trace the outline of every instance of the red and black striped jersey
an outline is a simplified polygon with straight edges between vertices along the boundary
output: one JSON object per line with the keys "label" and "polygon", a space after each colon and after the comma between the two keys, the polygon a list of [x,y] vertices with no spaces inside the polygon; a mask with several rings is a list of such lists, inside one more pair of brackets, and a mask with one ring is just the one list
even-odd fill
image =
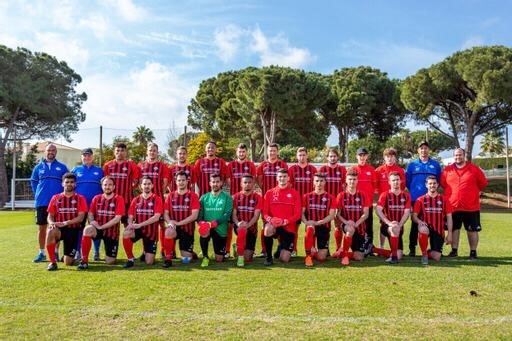
{"label": "red and black striped jersey", "polygon": [[[141,223],[151,218],[156,214],[163,214],[163,206],[162,199],[158,196],[153,193],[147,198],[144,198],[142,194],[134,198],[132,201],[128,211],[128,214],[133,217],[135,223]],[[159,220],[154,223],[141,228],[142,233],[147,237],[152,240],[158,240],[158,234]]]}
{"label": "red and black striped jersey", "polygon": [[249,174],[256,178],[256,168],[253,161],[245,160],[241,162],[236,160],[232,160],[227,166],[227,171],[228,175],[227,175],[230,179],[230,194],[233,195],[241,191],[241,182],[242,176]]}
{"label": "red and black striped jersey", "polygon": [[[92,199],[91,206],[89,212],[93,214],[95,220],[100,224],[98,225],[103,225],[107,223],[118,215],[122,216],[125,215],[125,204],[123,199],[121,195],[116,194],[111,198],[107,198],[102,194],[98,194]],[[120,223],[118,223],[113,226],[107,229],[102,230],[104,235],[109,238],[116,240],[118,240],[119,236],[120,227]]]}
{"label": "red and black striped jersey", "polygon": [[[349,193],[347,190],[338,194],[337,201],[339,211],[341,216],[346,220],[351,220],[356,222],[363,216],[365,207],[368,207],[366,196],[361,192],[357,191],[353,194]],[[357,226],[357,231],[360,235],[364,236],[366,231],[366,221]]]}
{"label": "red and black striped jersey", "polygon": [[[305,210],[304,209],[304,214],[307,220],[317,221],[321,220],[325,218],[329,215],[331,209],[337,209],[336,199],[330,194],[326,192],[319,194],[312,192],[308,193],[303,196],[302,206]],[[326,227],[330,229],[331,225],[329,221],[329,223],[321,226]]]}
{"label": "red and black striped jersey", "polygon": [[[55,222],[63,222],[68,221],[77,217],[80,212],[87,213],[87,205],[85,197],[77,193],[75,193],[69,197],[62,193],[54,195],[51,199],[47,209],[48,213],[52,214]],[[77,223],[68,225],[65,227],[74,228],[81,228],[81,222]]]}
{"label": "red and black striped jersey", "polygon": [[177,190],[176,180],[175,177],[176,173],[180,171],[184,171],[187,175],[189,180],[189,189],[193,191],[195,191],[196,177],[196,172],[194,166],[187,164],[183,166],[177,165],[179,164],[174,164],[169,167],[169,184],[170,192],[173,192]]}
{"label": "red and black striped jersey", "polygon": [[[242,221],[249,222],[254,216],[255,210],[262,210],[263,206],[263,200],[262,196],[257,193],[253,192],[251,194],[247,195],[242,192],[238,192],[232,196],[233,198],[233,209],[236,210],[236,216],[238,221]],[[248,228],[253,231],[257,229],[257,222]]]}
{"label": "red and black striped jersey", "polygon": [[226,163],[222,158],[216,157],[211,160],[205,157],[198,160],[195,165],[195,168],[197,176],[197,182],[199,189],[199,196],[200,196],[211,191],[209,183],[210,174],[219,174],[221,177],[221,179],[225,179],[227,175],[226,168]]}
{"label": "red and black striped jersey", "polygon": [[383,207],[383,212],[387,219],[391,221],[395,221],[400,222],[404,214],[404,211],[411,208],[411,198],[409,193],[402,191],[397,195],[390,191],[381,194],[378,201],[377,206]]}
{"label": "red and black striped jersey", "polygon": [[308,164],[304,167],[299,166],[301,165],[295,164],[288,169],[289,179],[290,184],[298,191],[301,197],[306,194],[313,191],[313,181],[314,175],[317,170],[312,164]]}
{"label": "red and black striped jersey", "polygon": [[277,171],[282,168],[287,169],[289,168],[286,162],[282,160],[278,160],[272,163],[266,160],[259,164],[257,171],[257,175],[260,180],[259,185],[263,194],[265,194],[271,189],[277,186]]}
{"label": "red and black striped jersey", "polygon": [[105,176],[108,175],[114,179],[115,183],[115,187],[114,192],[122,196],[125,202],[126,203],[130,203],[133,197],[133,184],[135,180],[140,178],[140,170],[135,163],[129,160],[124,161],[119,163],[115,160],[111,160],[104,165],[103,170]]}
{"label": "red and black striped jersey", "polygon": [[326,174],[326,183],[325,190],[336,198],[339,193],[343,191],[345,185],[346,173],[346,168],[339,164],[334,167],[330,167],[329,165],[325,165],[320,168],[318,172]]}
{"label": "red and black striped jersey", "polygon": [[451,205],[445,196],[441,194],[438,194],[434,197],[427,194],[418,198],[414,205],[414,211],[418,216],[418,218],[422,220],[426,223],[435,231],[439,234],[443,236],[444,232],[446,215],[452,213],[453,209]]}
{"label": "red and black striped jersey", "polygon": [[153,185],[153,193],[163,198],[165,193],[165,189],[163,187],[163,183],[164,179],[169,179],[169,167],[165,163],[161,161],[152,162],[144,161],[137,164],[140,169],[140,177],[148,176],[152,179]]}
{"label": "red and black striped jersey", "polygon": [[[200,210],[200,205],[199,198],[195,192],[189,191],[183,194],[179,194],[176,190],[168,195],[164,205],[164,211],[168,211],[170,219],[178,222],[183,220],[187,218],[192,214],[192,210]],[[187,224],[179,227],[191,236],[194,232],[195,222],[191,222]]]}

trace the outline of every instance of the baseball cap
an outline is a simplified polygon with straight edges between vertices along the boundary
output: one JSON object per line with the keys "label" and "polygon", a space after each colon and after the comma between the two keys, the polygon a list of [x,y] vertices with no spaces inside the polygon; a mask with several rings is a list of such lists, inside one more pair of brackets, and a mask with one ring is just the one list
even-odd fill
{"label": "baseball cap", "polygon": [[93,154],[93,152],[91,148],[86,148],[82,150],[81,153],[82,155],[87,154]]}
{"label": "baseball cap", "polygon": [[429,143],[426,141],[422,141],[418,144],[418,148],[419,148],[425,145],[426,146],[430,148]]}
{"label": "baseball cap", "polygon": [[357,155],[364,154],[369,154],[368,150],[366,148],[362,147],[360,148],[358,148],[356,153]]}

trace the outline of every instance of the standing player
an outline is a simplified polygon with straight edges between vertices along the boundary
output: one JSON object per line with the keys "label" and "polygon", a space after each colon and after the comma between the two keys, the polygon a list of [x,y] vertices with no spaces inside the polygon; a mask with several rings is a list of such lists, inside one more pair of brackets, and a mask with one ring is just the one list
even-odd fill
{"label": "standing player", "polygon": [[[298,191],[301,198],[306,194],[313,191],[313,179],[316,172],[316,168],[308,162],[308,157],[307,150],[304,146],[297,149],[296,157],[298,161],[297,164],[292,165],[288,170],[289,176],[289,181],[292,187]],[[294,241],[294,249],[292,255],[292,257],[296,256],[297,252],[297,238]],[[297,223],[297,227],[300,227],[300,219]],[[299,235],[296,232],[295,239]]]}
{"label": "standing player", "polygon": [[[127,159],[127,146],[123,143],[117,143],[114,150],[115,159],[108,162],[103,166],[104,175],[108,175],[114,179],[115,183],[114,191],[123,197],[126,207],[125,213],[128,213],[128,208],[133,198],[133,189],[137,186],[140,175],[140,170],[133,161]],[[121,221],[126,228],[127,225],[127,215],[123,216]]]}
{"label": "standing player", "polygon": [[477,259],[477,249],[479,238],[478,232],[481,231],[480,216],[480,193],[487,185],[487,180],[481,169],[465,159],[465,151],[461,148],[454,149],[454,163],[446,167],[441,176],[441,185],[445,190],[445,194],[453,208],[453,233],[452,248],[449,257],[458,257],[458,247],[460,234],[460,230],[463,223],[467,233],[470,249],[469,259]]}
{"label": "standing player", "polygon": [[193,259],[194,255],[193,248],[194,240],[195,222],[197,219],[200,207],[198,195],[189,189],[189,177],[185,171],[178,171],[175,175],[175,180],[177,189],[168,195],[164,205],[164,218],[167,225],[164,238],[162,240],[165,256],[164,267],[170,267],[172,264],[171,258],[175,248],[175,240],[179,238],[179,246],[183,263],[188,264]]}
{"label": "standing player", "polygon": [[357,158],[358,164],[353,167],[358,173],[358,182],[357,187],[359,191],[366,195],[369,209],[368,216],[366,223],[365,255],[371,254],[371,251],[373,247],[373,198],[377,183],[377,179],[375,169],[371,165],[367,164],[369,154],[367,148],[359,148],[357,151]]}
{"label": "standing player", "polygon": [[257,222],[260,215],[263,204],[263,200],[261,196],[253,190],[254,186],[254,176],[247,174],[242,176],[241,185],[241,191],[233,195],[233,206],[232,221],[236,228],[237,240],[236,244],[238,257],[237,266],[243,267],[246,261],[252,261],[254,253],[257,236]]}
{"label": "standing player", "polygon": [[41,162],[35,166],[31,176],[31,184],[32,190],[35,196],[36,222],[38,229],[39,252],[32,262],[41,262],[46,260],[45,249],[45,245],[47,230],[48,205],[53,195],[57,194],[62,192],[62,176],[69,171],[66,165],[56,160],[57,150],[55,144],[48,144],[45,149],[45,155]]}
{"label": "standing player", "polygon": [[[337,197],[339,193],[343,191],[345,183],[345,177],[347,172],[345,167],[338,163],[339,159],[339,154],[338,150],[334,148],[330,148],[328,151],[328,163],[320,168],[319,172],[326,174],[326,191],[330,194],[335,198]],[[343,237],[343,234],[341,226],[341,222],[336,218],[334,221],[335,228],[334,235],[337,250],[341,250],[341,245]]]}
{"label": "standing player", "polygon": [[[440,164],[429,156],[430,150],[428,142],[422,141],[418,146],[419,159],[412,162],[406,167],[406,186],[408,189],[411,196],[412,206],[419,197],[427,193],[427,189],[425,186],[426,178],[431,175],[435,176],[439,183],[441,172],[441,168]],[[412,220],[409,238],[409,256],[415,257],[416,253],[416,248],[418,237],[418,225]]]}
{"label": "standing player", "polygon": [[76,176],[72,173],[65,173],[62,178],[62,182],[63,192],[52,197],[48,206],[48,223],[49,227],[46,238],[46,246],[50,261],[50,263],[47,268],[48,272],[57,270],[57,260],[55,252],[56,244],[63,239],[64,247],[64,263],[69,266],[73,265],[81,224],[87,211],[87,206],[85,198],[81,195],[75,192]]}
{"label": "standing player", "polygon": [[116,260],[118,249],[121,217],[125,214],[125,204],[122,196],[114,193],[115,184],[113,179],[109,175],[101,179],[101,184],[103,193],[95,196],[92,200],[89,210],[88,217],[90,225],[86,226],[83,232],[82,243],[82,247],[83,253],[81,262],[78,266],[78,270],[84,270],[88,269],[88,261],[92,240],[97,241],[103,240],[106,253],[105,262],[110,265],[114,264]]}
{"label": "standing player", "polygon": [[[265,196],[268,190],[274,188],[277,184],[277,172],[281,169],[287,170],[288,166],[286,162],[278,158],[278,145],[275,143],[270,143],[267,148],[267,160],[262,161],[257,168],[257,182],[261,191],[262,196]],[[262,253],[259,257],[265,257],[264,230],[263,228],[260,235],[261,243]]]}
{"label": "standing player", "polygon": [[169,167],[169,188],[171,193],[177,190],[177,185],[175,181],[177,172],[184,171],[187,176],[188,182],[189,187],[191,191],[195,192],[196,178],[195,169],[193,165],[187,164],[187,160],[188,154],[186,147],[182,146],[179,146],[176,151],[176,158],[177,162]]}
{"label": "standing player", "polygon": [[[365,248],[364,248],[366,232],[366,223],[369,212],[369,205],[372,205],[367,200],[367,196],[357,189],[358,179],[358,172],[353,168],[349,168],[346,174],[346,190],[338,195],[337,199],[338,211],[337,215],[342,224],[345,235],[342,250],[341,248],[336,252],[342,256],[341,265],[349,266],[350,258],[359,261],[364,259]],[[349,254],[349,249],[352,249],[352,255]]]}
{"label": "standing player", "polygon": [[[201,229],[200,243],[203,256],[201,267],[207,267],[209,264],[208,247],[210,239],[212,238],[216,262],[220,262],[224,261],[226,244],[227,226],[233,210],[233,201],[231,196],[225,192],[221,191],[222,183],[220,174],[210,174],[210,184],[211,192],[207,193],[200,197],[200,209],[198,218],[199,222],[198,224]],[[208,229],[203,235],[203,230],[207,225]]]}
{"label": "standing player", "polygon": [[330,222],[334,219],[336,212],[336,201],[334,197],[325,191],[325,174],[321,173],[314,173],[314,191],[305,194],[302,198],[302,220],[306,226],[305,243],[305,250],[306,254],[305,261],[306,266],[313,266],[312,247],[313,249],[316,236],[317,241],[317,248],[318,252],[316,258],[320,261],[325,261],[328,253],[330,232],[331,226]]}
{"label": "standing player", "polygon": [[129,268],[134,267],[133,244],[142,238],[145,255],[145,263],[149,265],[154,264],[157,247],[159,221],[160,217],[163,213],[163,205],[161,197],[152,192],[153,186],[152,180],[148,175],[141,178],[141,185],[142,193],[133,199],[128,210],[128,225],[125,227],[123,235],[123,245],[128,259],[123,268]]}
{"label": "standing player", "polygon": [[[438,182],[436,176],[428,176],[426,182],[426,186],[428,190],[427,194],[420,197],[415,203],[412,218],[418,225],[419,231],[419,243],[422,254],[422,265],[428,265],[428,259],[431,258],[437,261],[441,260],[443,244],[445,240],[445,225],[447,226],[448,232],[446,243],[450,244],[452,240],[452,209],[451,205],[445,196],[438,193]],[[430,250],[426,251],[430,240]]]}
{"label": "standing player", "polygon": [[381,226],[380,230],[382,234],[388,238],[391,250],[391,257],[385,261],[391,264],[397,264],[402,257],[403,253],[403,227],[410,214],[411,208],[411,199],[409,193],[405,192],[401,189],[401,180],[399,172],[391,172],[389,175],[390,190],[381,194],[378,201],[376,210],[378,215],[381,220]]}
{"label": "standing player", "polygon": [[225,161],[221,158],[216,156],[217,148],[215,141],[211,141],[206,144],[205,150],[206,152],[206,156],[198,160],[195,165],[195,170],[198,178],[197,182],[199,189],[199,194],[200,198],[202,195],[211,191],[210,184],[210,175],[215,174],[219,175],[221,180],[221,187],[227,175],[226,170],[226,165]]}
{"label": "standing player", "polygon": [[264,198],[263,210],[264,230],[264,240],[266,251],[266,260],[263,265],[269,266],[273,264],[272,253],[273,239],[279,237],[280,244],[278,250],[280,250],[279,259],[283,262],[289,263],[297,230],[296,223],[302,214],[301,199],[297,191],[289,186],[288,182],[289,181],[287,169],[283,168],[277,171],[277,186],[267,191]]}

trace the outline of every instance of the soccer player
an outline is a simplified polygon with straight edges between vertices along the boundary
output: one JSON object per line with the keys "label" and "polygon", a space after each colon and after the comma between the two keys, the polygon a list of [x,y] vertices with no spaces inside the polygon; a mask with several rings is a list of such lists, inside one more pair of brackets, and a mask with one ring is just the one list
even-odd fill
{"label": "soccer player", "polygon": [[299,193],[294,189],[289,186],[288,181],[289,179],[287,169],[282,168],[277,171],[277,186],[267,191],[264,197],[263,213],[264,227],[264,240],[266,252],[266,258],[264,265],[269,266],[273,264],[272,251],[273,243],[273,239],[279,237],[279,251],[279,259],[286,263],[290,261],[292,251],[295,237],[297,230],[296,223],[302,214],[302,205]]}
{"label": "soccer player", "polygon": [[402,257],[403,253],[403,227],[410,214],[411,208],[411,199],[409,193],[405,192],[401,189],[401,180],[399,172],[391,172],[389,175],[390,190],[381,194],[376,207],[377,214],[381,221],[381,226],[380,230],[382,234],[388,238],[391,250],[391,257],[385,261],[390,264],[397,264]]}
{"label": "soccer player", "polygon": [[141,177],[141,185],[142,193],[133,199],[129,207],[127,225],[124,230],[123,237],[123,245],[128,259],[123,268],[129,268],[134,267],[133,244],[142,238],[143,246],[145,254],[145,263],[149,265],[154,264],[157,247],[159,221],[160,217],[163,213],[163,205],[161,197],[152,192],[153,188],[152,179],[148,176]]}
{"label": "soccer player", "polygon": [[233,205],[232,220],[235,227],[235,231],[237,238],[236,244],[238,257],[236,266],[243,267],[246,261],[248,262],[252,261],[254,253],[257,236],[257,221],[260,216],[263,203],[263,197],[254,191],[254,175],[244,174],[241,180],[241,191],[233,195]]}
{"label": "soccer player", "polygon": [[[75,191],[85,197],[89,208],[94,197],[95,196],[102,193],[101,180],[103,176],[103,171],[100,167],[93,164],[94,159],[93,150],[90,148],[84,148],[81,153],[81,158],[82,164],[75,167],[70,171],[77,176],[77,178]],[[95,251],[94,256],[95,260],[99,260],[99,255],[100,239],[94,241],[94,245]],[[81,245],[81,237],[80,235],[77,250],[77,259],[80,259]],[[82,223],[82,231],[85,226],[87,217],[84,217],[84,221]]]}
{"label": "soccer player", "polygon": [[54,144],[48,144],[45,149],[45,155],[41,162],[35,166],[31,176],[31,184],[32,190],[35,196],[36,222],[38,229],[39,252],[32,262],[41,262],[46,260],[45,250],[45,246],[47,231],[47,227],[48,205],[53,195],[57,194],[62,192],[62,176],[69,171],[67,166],[56,159],[57,149]]}
{"label": "soccer player", "polygon": [[165,231],[165,235],[162,241],[164,249],[165,259],[163,267],[167,268],[173,265],[171,260],[175,247],[175,240],[179,239],[179,246],[183,264],[188,264],[194,257],[193,247],[194,241],[195,222],[197,219],[200,207],[199,199],[196,193],[190,190],[189,183],[189,175],[183,170],[175,173],[175,180],[177,189],[168,195],[164,205],[164,217],[167,227]]}
{"label": "soccer player", "polygon": [[[339,193],[336,200],[338,206],[337,217],[343,223],[342,227],[345,234],[342,248],[340,247],[336,252],[342,257],[341,264],[347,266],[350,262],[350,258],[359,261],[364,260],[366,228],[366,223],[369,212],[369,206],[372,202],[368,202],[367,196],[358,190],[358,172],[353,168],[349,168],[346,174],[346,188],[344,192]],[[349,252],[350,248],[353,251],[351,256]]]}
{"label": "soccer player", "polygon": [[228,222],[232,214],[233,206],[233,201],[231,196],[225,192],[221,191],[222,185],[221,175],[215,173],[210,175],[210,185],[211,191],[205,194],[200,197],[200,209],[198,218],[199,222],[198,224],[202,230],[203,226],[208,226],[206,233],[201,234],[200,239],[200,243],[203,256],[201,267],[207,267],[209,264],[208,247],[210,239],[212,239],[214,248],[215,258],[216,262],[223,262],[225,257],[227,228]]}
{"label": "soccer player", "polygon": [[[327,155],[328,159],[328,163],[320,168],[319,172],[326,174],[326,191],[330,194],[335,198],[337,197],[339,193],[343,191],[345,184],[346,168],[338,163],[339,159],[339,151],[335,148],[330,148]],[[343,237],[342,227],[342,223],[338,220],[336,215],[334,222],[335,227],[334,236],[336,244],[336,249],[341,251],[341,245]]]}
{"label": "soccer player", "polygon": [[[126,207],[125,213],[128,213],[128,209],[133,197],[133,189],[137,186],[140,176],[140,170],[134,162],[127,159],[127,146],[123,143],[117,143],[114,150],[115,159],[107,162],[103,167],[104,175],[109,175],[114,179],[115,183],[114,191],[123,197]],[[122,217],[121,221],[125,227],[128,225],[127,217],[126,215]]]}
{"label": "soccer player", "polygon": [[[196,179],[195,168],[193,165],[187,164],[187,160],[188,154],[187,148],[183,146],[179,146],[176,151],[176,158],[177,162],[169,167],[169,179],[172,180],[176,179],[176,173],[183,171],[186,173],[188,180],[189,187],[191,191],[195,192]],[[171,193],[177,190],[177,186],[176,181],[169,181],[169,187]]]}
{"label": "soccer player", "polygon": [[[419,244],[422,254],[422,265],[428,265],[429,258],[439,261],[442,255],[442,248],[445,241],[445,223],[448,231],[446,243],[450,244],[452,240],[452,229],[453,225],[452,220],[452,207],[446,197],[438,192],[438,182],[436,177],[432,175],[426,178],[427,194],[419,197],[415,203],[412,218],[418,225],[419,233]],[[430,239],[430,250],[427,249]]]}
{"label": "soccer player", "polygon": [[[411,196],[412,204],[414,206],[416,200],[421,196],[427,193],[427,189],[425,186],[426,178],[431,175],[435,176],[440,182],[441,168],[439,163],[430,157],[430,148],[428,142],[423,141],[419,143],[418,148],[419,159],[412,162],[406,167],[406,186]],[[418,225],[413,221],[411,221],[411,227],[409,237],[409,256],[414,257],[416,254],[416,248],[418,237]]]}
{"label": "soccer player", "polygon": [[[270,143],[267,148],[267,160],[262,161],[257,168],[257,182],[261,191],[262,196],[265,196],[268,190],[273,189],[277,184],[277,172],[281,169],[287,170],[288,166],[286,162],[278,158],[278,145],[275,143]],[[260,233],[262,253],[261,253],[260,257],[265,257],[264,231],[265,229],[263,228]]]}
{"label": "soccer player", "polygon": [[441,186],[445,189],[445,194],[453,208],[453,227],[452,248],[449,257],[458,257],[458,247],[460,234],[460,230],[463,223],[467,233],[470,250],[469,259],[477,259],[477,249],[479,238],[478,232],[481,231],[480,214],[480,193],[487,185],[487,180],[481,169],[470,162],[466,160],[465,151],[461,148],[454,149],[454,163],[446,167],[441,175]]}
{"label": "soccer player", "polygon": [[106,176],[101,179],[101,185],[103,193],[97,195],[93,198],[90,206],[88,215],[89,223],[84,229],[82,239],[82,247],[83,253],[81,262],[78,266],[78,270],[84,270],[88,269],[88,262],[92,241],[103,240],[106,253],[105,262],[110,265],[115,264],[119,245],[120,222],[123,215],[125,215],[125,206],[124,199],[119,195],[114,192],[115,184],[114,180],[110,176]]}
{"label": "soccer player", "polygon": [[371,254],[371,251],[373,247],[373,198],[377,183],[377,179],[375,169],[370,165],[367,162],[369,154],[367,148],[359,148],[356,155],[357,161],[357,165],[353,167],[358,172],[358,182],[357,187],[359,191],[366,195],[369,209],[368,216],[366,223],[365,255]]}
{"label": "soccer player", "polygon": [[308,267],[313,266],[313,258],[312,251],[315,241],[315,236],[317,241],[317,246],[316,259],[320,261],[325,261],[328,253],[330,232],[331,227],[330,222],[334,219],[336,212],[336,201],[334,197],[325,191],[326,177],[324,173],[315,173],[313,182],[314,184],[314,190],[306,194],[302,197],[302,220],[306,226],[305,243],[305,253],[306,251],[305,264]]}
{"label": "soccer player", "polygon": [[50,262],[47,268],[48,271],[54,271],[58,269],[55,251],[56,244],[63,239],[64,249],[64,263],[69,266],[73,265],[81,224],[87,211],[87,206],[86,199],[81,195],[75,192],[76,178],[75,174],[71,173],[67,173],[62,176],[62,186],[64,191],[52,197],[48,206],[48,228],[46,238],[46,248],[49,256]]}
{"label": "soccer player", "polygon": [[202,195],[211,191],[210,184],[210,175],[215,174],[219,175],[221,180],[221,187],[227,175],[227,169],[225,161],[221,158],[216,156],[217,148],[215,141],[211,141],[206,144],[205,150],[206,152],[206,156],[196,161],[195,168],[196,173],[198,178],[197,182],[199,189],[199,194],[200,198]]}

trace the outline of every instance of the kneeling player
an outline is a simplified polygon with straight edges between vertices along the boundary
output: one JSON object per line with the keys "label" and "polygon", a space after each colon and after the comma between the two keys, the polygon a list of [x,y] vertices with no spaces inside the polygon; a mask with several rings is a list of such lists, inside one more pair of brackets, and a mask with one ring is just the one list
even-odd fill
{"label": "kneeling player", "polygon": [[[436,176],[428,176],[426,180],[426,185],[428,192],[416,200],[414,207],[414,211],[411,219],[418,224],[419,234],[418,239],[422,254],[422,264],[427,266],[429,258],[439,261],[442,255],[442,247],[445,240],[445,221],[448,230],[448,234],[445,242],[450,245],[452,238],[452,208],[446,197],[438,192],[438,184]],[[430,250],[427,249],[430,238]]]}
{"label": "kneeling player", "polygon": [[106,256],[105,260],[107,264],[111,265],[115,263],[118,250],[120,222],[122,217],[125,213],[125,205],[123,197],[114,193],[115,184],[114,179],[109,176],[102,177],[101,184],[103,194],[96,195],[92,200],[88,215],[90,225],[86,226],[83,232],[82,241],[82,260],[78,266],[78,270],[83,270],[88,269],[88,259],[91,248],[92,240],[97,241],[103,240],[104,242]]}
{"label": "kneeling player", "polygon": [[254,179],[252,175],[246,174],[241,178],[241,191],[233,195],[233,209],[232,218],[237,236],[237,242],[236,240],[238,258],[236,266],[243,267],[246,261],[250,262],[253,258],[257,236],[257,221],[260,216],[263,198],[253,190],[254,186]]}
{"label": "kneeling player", "polygon": [[[325,261],[328,253],[330,231],[331,229],[331,222],[334,218],[336,213],[336,201],[334,197],[325,191],[326,177],[325,173],[315,173],[313,180],[314,191],[304,195],[302,201],[302,220],[306,226],[305,245],[305,253],[306,251],[305,264],[308,267],[313,266],[313,257],[320,261]],[[312,251],[316,235],[317,247],[318,252],[314,255]]]}
{"label": "kneeling player", "polygon": [[[358,174],[355,169],[348,169],[346,176],[346,190],[340,193],[337,198],[338,210],[337,216],[342,223],[342,227],[345,234],[341,251],[342,260],[340,264],[348,266],[351,258],[358,261],[364,260],[366,227],[366,220],[369,214],[368,202],[364,194],[357,190]],[[352,255],[349,254],[349,249],[352,249]]]}
{"label": "kneeling player", "polygon": [[124,230],[123,239],[123,245],[128,259],[124,267],[129,268],[134,266],[133,244],[142,238],[145,255],[145,263],[149,265],[154,264],[157,247],[158,237],[159,219],[163,212],[163,206],[162,199],[152,192],[153,186],[152,179],[148,176],[141,177],[141,185],[142,193],[132,200],[128,212],[128,224]]}
{"label": "kneeling player", "polygon": [[162,243],[164,248],[165,259],[163,267],[167,268],[172,265],[172,253],[175,247],[175,240],[178,239],[182,262],[187,265],[192,260],[194,255],[193,250],[195,224],[200,208],[199,199],[196,193],[189,190],[189,177],[185,171],[179,171],[175,173],[175,180],[177,190],[172,192],[168,195],[164,205],[164,218],[167,225]]}

